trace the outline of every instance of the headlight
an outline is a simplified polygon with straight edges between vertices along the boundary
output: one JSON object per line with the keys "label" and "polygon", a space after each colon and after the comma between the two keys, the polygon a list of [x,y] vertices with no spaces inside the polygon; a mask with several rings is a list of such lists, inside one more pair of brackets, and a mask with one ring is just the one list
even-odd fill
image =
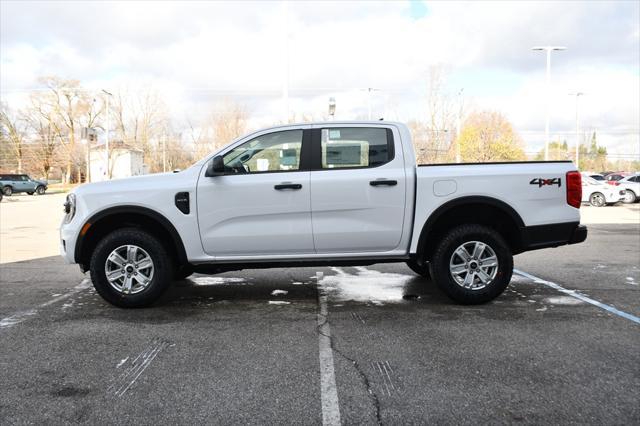
{"label": "headlight", "polygon": [[63,206],[64,206],[65,218],[65,222],[68,223],[72,220],[75,214],[76,210],[76,199],[75,194],[71,193],[67,195],[66,200]]}

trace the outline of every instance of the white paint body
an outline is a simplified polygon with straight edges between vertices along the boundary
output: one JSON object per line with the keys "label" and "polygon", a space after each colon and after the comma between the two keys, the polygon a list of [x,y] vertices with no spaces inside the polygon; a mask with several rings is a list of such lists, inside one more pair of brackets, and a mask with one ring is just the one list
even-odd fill
{"label": "white paint body", "polygon": [[[565,173],[575,169],[572,163],[538,163],[417,166],[408,128],[401,123],[379,122],[337,122],[283,126],[264,130],[245,136],[181,172],[142,176],[83,185],[75,189],[77,204],[75,217],[61,226],[61,237],[66,245],[60,249],[67,262],[74,263],[74,248],[81,228],[91,216],[107,208],[118,206],[138,206],[154,210],[171,222],[181,237],[189,263],[193,264],[298,260],[404,258],[416,252],[419,237],[425,223],[436,209],[449,201],[468,196],[485,196],[504,202],[517,212],[526,226],[579,222],[579,210],[566,204]],[[388,163],[372,168],[228,175],[205,177],[208,162],[216,155],[222,155],[237,146],[260,135],[278,131],[315,128],[378,127],[392,130],[394,138],[395,157]],[[190,192],[191,212],[185,215],[175,206],[174,197],[177,192]],[[534,178],[551,179],[562,178],[562,185],[537,186],[529,183]],[[275,191],[273,186],[284,182],[302,184],[301,191]],[[399,183],[395,186],[370,186],[369,182],[377,179],[394,179]]]}

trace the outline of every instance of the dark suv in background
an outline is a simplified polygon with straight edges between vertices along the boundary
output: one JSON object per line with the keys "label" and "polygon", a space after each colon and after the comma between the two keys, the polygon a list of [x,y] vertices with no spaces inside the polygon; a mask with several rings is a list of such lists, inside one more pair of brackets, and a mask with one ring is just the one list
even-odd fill
{"label": "dark suv in background", "polygon": [[15,193],[25,192],[30,195],[36,194],[43,195],[48,188],[46,181],[35,180],[24,174],[0,174],[0,187],[1,191],[4,196],[10,196]]}

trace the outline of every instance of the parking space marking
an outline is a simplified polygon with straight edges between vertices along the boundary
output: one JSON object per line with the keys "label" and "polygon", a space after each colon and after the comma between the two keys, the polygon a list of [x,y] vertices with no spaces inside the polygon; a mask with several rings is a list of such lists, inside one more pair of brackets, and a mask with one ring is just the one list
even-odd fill
{"label": "parking space marking", "polygon": [[[319,312],[317,318],[319,346],[320,376],[322,416],[323,425],[328,426],[341,425],[339,404],[336,384],[330,327],[328,321],[328,313],[327,296],[321,292],[319,287]],[[320,285],[321,276],[318,280],[318,287]]]}
{"label": "parking space marking", "polygon": [[39,305],[35,308],[13,314],[13,315],[0,319],[0,329],[11,327],[22,322],[30,317],[37,315],[39,310],[46,307],[66,299],[91,286],[91,281],[86,277],[81,283],[65,294],[59,295]]}
{"label": "parking space marking", "polygon": [[619,316],[634,322],[640,325],[640,318],[633,315],[617,309],[611,306],[590,298],[582,294],[575,290],[569,290],[553,282],[545,280],[520,270],[514,269],[513,271],[517,274],[530,279],[537,283],[545,285],[582,301],[593,305]]}

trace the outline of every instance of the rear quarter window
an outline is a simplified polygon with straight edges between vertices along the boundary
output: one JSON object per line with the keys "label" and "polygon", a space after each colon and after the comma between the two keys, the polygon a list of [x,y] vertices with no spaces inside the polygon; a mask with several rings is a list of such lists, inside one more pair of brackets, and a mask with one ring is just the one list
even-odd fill
{"label": "rear quarter window", "polygon": [[393,147],[393,138],[390,130],[385,128],[345,127],[341,128],[326,128],[321,130],[321,163],[322,169],[350,168],[363,168],[380,166],[392,160],[394,156]]}

